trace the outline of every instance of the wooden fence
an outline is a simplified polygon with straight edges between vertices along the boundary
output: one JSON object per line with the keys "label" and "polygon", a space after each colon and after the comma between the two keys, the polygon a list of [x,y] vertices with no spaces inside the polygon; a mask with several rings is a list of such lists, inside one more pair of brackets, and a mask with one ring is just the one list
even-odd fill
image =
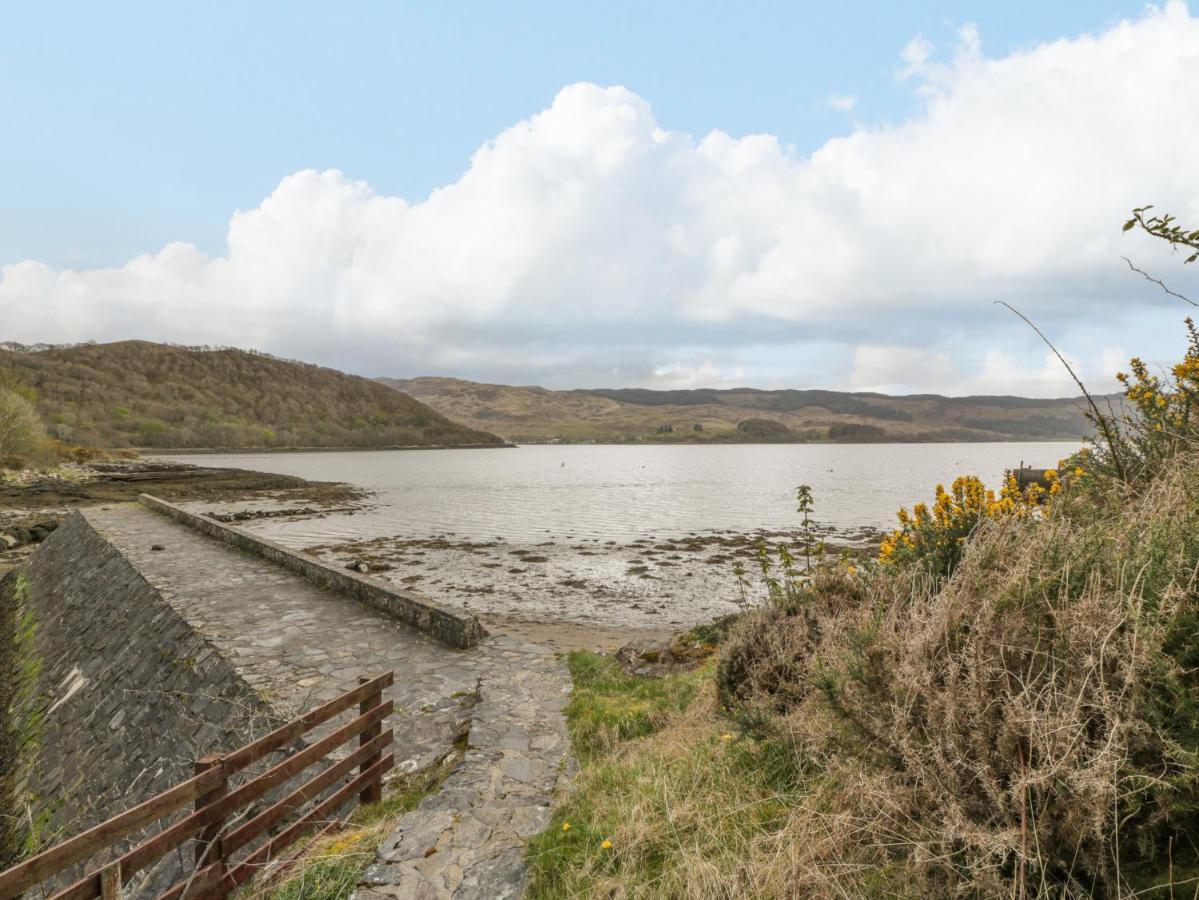
{"label": "wooden fence", "polygon": [[[393,731],[381,729],[384,719],[392,712],[393,702],[382,698],[383,690],[394,683],[394,671],[361,681],[359,686],[237,750],[197,760],[193,777],[127,811],[34,856],[0,874],[0,898],[13,898],[68,868],[85,861],[192,803],[193,811],[56,894],[50,900],[80,900],[121,898],[122,886],[166,854],[194,838],[196,868],[159,896],[158,900],[222,898],[278,857],[280,851],[308,832],[328,828],[338,810],[356,798],[359,803],[377,802],[382,796],[382,776],[394,766]],[[358,704],[358,716],[235,788],[230,788],[230,777]],[[229,828],[225,823],[237,812],[321,761],[357,735],[359,747],[319,772],[259,813]],[[288,817],[352,774],[349,780],[304,811],[294,822],[286,823]],[[283,823],[286,827],[267,837],[263,836]]]}

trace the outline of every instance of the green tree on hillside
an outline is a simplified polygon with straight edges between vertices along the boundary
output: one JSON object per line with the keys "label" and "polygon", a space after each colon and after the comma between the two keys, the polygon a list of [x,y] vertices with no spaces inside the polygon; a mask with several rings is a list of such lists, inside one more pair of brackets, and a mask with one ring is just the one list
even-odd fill
{"label": "green tree on hillside", "polygon": [[42,424],[33,404],[27,396],[11,386],[0,384],[0,457],[21,456],[32,452],[44,441],[45,436]]}

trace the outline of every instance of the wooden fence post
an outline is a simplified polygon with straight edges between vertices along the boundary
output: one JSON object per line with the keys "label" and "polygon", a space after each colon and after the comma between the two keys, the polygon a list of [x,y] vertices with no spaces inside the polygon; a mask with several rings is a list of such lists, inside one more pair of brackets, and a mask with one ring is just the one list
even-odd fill
{"label": "wooden fence post", "polygon": [[[199,870],[213,863],[217,864],[215,879],[219,879],[225,874],[225,862],[221,839],[221,833],[224,823],[224,816],[205,826],[196,837],[194,851],[195,868]],[[228,777],[222,777],[220,781],[211,791],[196,798],[194,808],[197,812],[225,797],[228,792]],[[223,757],[217,753],[203,757],[195,762],[194,773],[197,775],[222,765]]]}
{"label": "wooden fence post", "polygon": [[[365,787],[358,796],[360,804],[378,803],[382,798],[382,772],[377,778]],[[359,714],[364,715],[382,703],[382,688],[376,692],[365,697],[360,703]],[[383,725],[381,721],[361,732],[359,739],[359,747],[364,746],[382,734]],[[359,772],[364,773],[382,758],[382,753],[376,753],[371,755],[360,764]],[[368,682],[372,679],[364,676],[359,676],[359,685]]]}
{"label": "wooden fence post", "polygon": [[102,900],[121,900],[122,891],[121,865],[119,860],[106,866],[100,873],[101,896]]}

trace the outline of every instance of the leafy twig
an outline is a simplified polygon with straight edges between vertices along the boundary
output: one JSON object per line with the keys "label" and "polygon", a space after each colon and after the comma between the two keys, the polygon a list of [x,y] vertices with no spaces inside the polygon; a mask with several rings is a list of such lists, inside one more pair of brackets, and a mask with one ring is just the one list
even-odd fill
{"label": "leafy twig", "polygon": [[1169,214],[1158,216],[1145,217],[1144,213],[1153,208],[1151,204],[1133,210],[1133,217],[1124,224],[1123,231],[1127,232],[1138,225],[1149,234],[1169,242],[1176,251],[1180,246],[1192,251],[1183,264],[1191,263],[1199,259],[1199,229],[1188,231],[1177,225],[1175,217]]}

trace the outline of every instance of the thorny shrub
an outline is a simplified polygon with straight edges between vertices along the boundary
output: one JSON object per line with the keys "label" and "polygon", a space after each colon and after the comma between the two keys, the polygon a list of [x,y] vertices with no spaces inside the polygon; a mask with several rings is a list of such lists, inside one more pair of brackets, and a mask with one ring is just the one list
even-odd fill
{"label": "thorny shrub", "polygon": [[[1125,383],[1129,409],[1114,444],[1077,455],[1049,474],[1049,488],[1021,489],[1010,480],[996,496],[974,477],[959,478],[932,503],[900,512],[900,528],[886,536],[879,563],[863,567],[825,561],[798,574],[784,553],[775,568],[762,561],[768,603],[742,617],[723,648],[716,675],[719,700],[748,734],[788,740],[796,756],[825,772],[821,816],[852,823],[853,841],[839,843],[834,858],[803,862],[868,873],[873,890],[916,890],[938,896],[1118,896],[1134,886],[1163,883],[1176,869],[1199,864],[1199,450],[1199,336],[1188,322],[1192,342],[1183,361],[1160,378],[1135,359]],[[1113,453],[1125,457],[1122,477],[1112,462]]]}

